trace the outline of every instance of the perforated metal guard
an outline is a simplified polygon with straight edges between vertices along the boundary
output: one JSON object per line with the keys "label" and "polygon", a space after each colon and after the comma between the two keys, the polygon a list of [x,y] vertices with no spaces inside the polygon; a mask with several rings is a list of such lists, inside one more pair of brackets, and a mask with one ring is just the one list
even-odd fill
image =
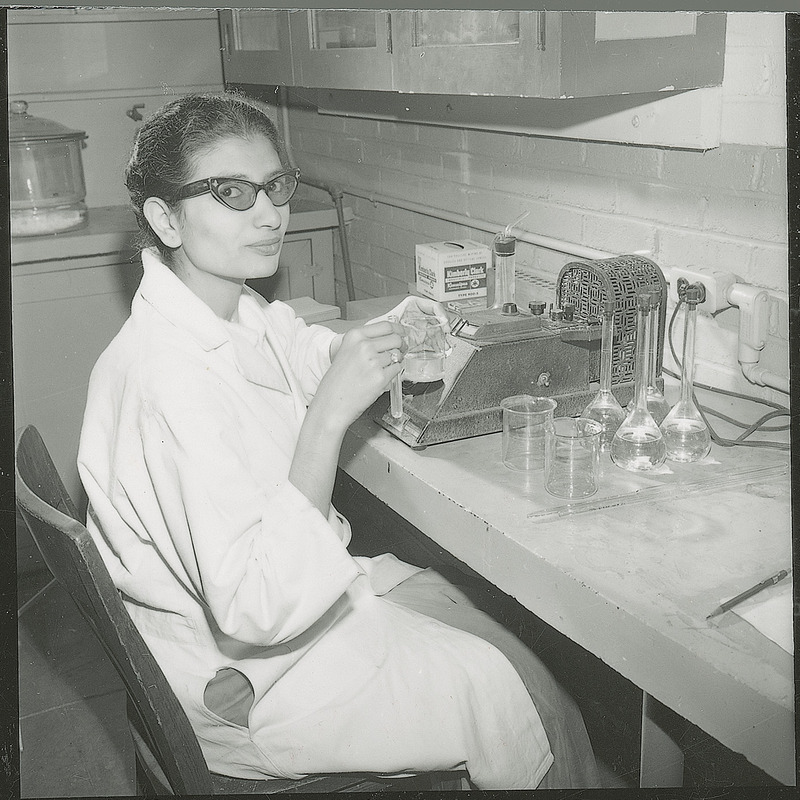
{"label": "perforated metal guard", "polygon": [[[634,380],[636,335],[636,293],[650,288],[660,290],[661,300],[659,311],[655,377],[660,378],[662,369],[666,310],[667,284],[659,267],[647,258],[634,255],[625,255],[613,258],[583,262],[570,262],[563,267],[558,278],[556,287],[558,307],[573,303],[577,314],[586,318],[602,316],[604,302],[608,299],[615,302],[613,349],[611,375],[612,385]],[[590,380],[599,381],[599,359],[595,362],[596,374],[590,375]]]}

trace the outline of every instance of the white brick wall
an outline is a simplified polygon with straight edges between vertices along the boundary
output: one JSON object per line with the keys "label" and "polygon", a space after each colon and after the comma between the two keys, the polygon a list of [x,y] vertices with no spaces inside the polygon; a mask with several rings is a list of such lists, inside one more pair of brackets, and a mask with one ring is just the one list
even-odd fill
{"label": "white brick wall", "polygon": [[[302,169],[336,183],[498,223],[498,228],[530,208],[524,229],[610,252],[648,251],[663,268],[692,265],[730,271],[785,298],[788,289],[784,14],[743,12],[728,15],[721,140],[721,146],[705,152],[569,140],[318,115],[309,110],[292,109],[289,117],[295,157]],[[348,198],[356,215],[349,232],[357,296],[366,297],[402,292],[413,277],[413,244],[466,236],[491,244],[491,235],[381,204]],[[738,309],[731,308],[703,321],[697,342],[698,379],[785,400],[785,396],[753,388],[740,376],[735,353]],[[554,276],[572,257],[522,244],[518,250],[518,264]],[[779,301],[765,360],[787,372],[787,336],[781,325],[787,313]],[[337,263],[340,299],[344,300],[344,276]]]}

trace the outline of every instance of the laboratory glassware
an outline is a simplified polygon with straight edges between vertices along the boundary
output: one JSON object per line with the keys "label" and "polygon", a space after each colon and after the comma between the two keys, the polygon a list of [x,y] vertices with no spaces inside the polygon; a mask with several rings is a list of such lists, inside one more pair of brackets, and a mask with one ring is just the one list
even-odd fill
{"label": "laboratory glassware", "polygon": [[616,431],[625,419],[626,413],[611,391],[611,369],[613,354],[613,343],[615,302],[611,300],[605,300],[603,306],[600,363],[600,389],[581,414],[582,417],[597,421],[602,427],[601,440],[601,449],[607,450],[610,445]]}
{"label": "laboratory glassware", "polygon": [[410,315],[406,312],[400,321],[405,330],[404,341],[407,348],[403,361],[404,366],[403,379],[410,382],[433,382],[444,379],[445,369],[445,360],[451,349],[446,338],[449,331],[449,323],[429,315]]}
{"label": "laboratory glassware", "polygon": [[651,312],[649,316],[648,347],[649,345],[648,365],[647,406],[656,423],[660,424],[669,412],[670,406],[663,394],[659,389],[656,382],[657,353],[659,324],[659,308],[661,301],[661,293],[658,289],[651,292]]}
{"label": "laboratory glassware", "polygon": [[660,425],[666,448],[666,455],[669,460],[680,462],[693,462],[702,459],[709,453],[711,446],[710,432],[694,401],[693,394],[693,379],[697,306],[700,301],[699,288],[690,285],[685,291],[684,301],[685,309],[685,316],[680,399],[667,415]]}
{"label": "laboratory glassware", "polygon": [[[402,371],[392,379],[390,386],[390,414],[395,419],[401,419],[403,415],[402,382]],[[397,316],[393,314],[388,316],[388,320],[395,323],[399,321]],[[391,357],[394,363],[396,359],[394,352]]]}
{"label": "laboratory glassware", "polygon": [[497,233],[493,242],[492,263],[487,281],[487,307],[502,310],[505,304],[516,304],[515,279],[516,238],[512,232],[513,228],[531,212],[525,211],[518,219],[507,225],[503,231]]}
{"label": "laboratory glassware", "polygon": [[645,503],[671,502],[691,494],[696,494],[752,484],[772,482],[785,476],[789,469],[787,464],[766,467],[748,468],[728,474],[719,475],[696,482],[689,480],[650,485],[628,492],[531,512],[527,514],[528,519],[543,523],[557,520],[569,516]]}
{"label": "laboratory glassware", "polygon": [[599,464],[600,442],[603,430],[601,424],[594,419],[562,417],[555,420],[546,433],[545,466],[545,489],[549,494],[566,499],[581,499],[592,495],[597,491],[599,478]]}
{"label": "laboratory glassware", "polygon": [[666,449],[662,433],[647,407],[647,380],[649,372],[649,343],[647,337],[648,318],[651,314],[651,292],[638,292],[637,297],[637,325],[634,405],[614,435],[611,446],[611,458],[616,465],[629,471],[649,471],[664,463],[666,456]]}
{"label": "laboratory glassware", "polygon": [[[443,380],[445,370],[445,360],[451,349],[447,342],[448,323],[437,318],[423,313],[409,313],[407,310],[399,320],[395,314],[388,317],[391,322],[399,322],[404,329],[403,340],[404,351],[402,372],[395,376],[390,385],[390,414],[395,420],[403,417],[402,382],[427,383]],[[393,353],[392,360],[396,359]]]}
{"label": "laboratory glassware", "polygon": [[546,435],[553,422],[553,417],[557,402],[551,398],[526,395],[515,395],[501,400],[503,430],[501,444],[502,459],[505,466],[515,470],[537,470],[544,468]]}
{"label": "laboratory glassware", "polygon": [[[656,289],[651,292],[651,312],[648,318],[648,327],[646,336],[649,350],[648,360],[647,397],[647,407],[656,424],[660,424],[670,411],[670,406],[663,394],[659,389],[656,382],[657,351],[658,337],[658,309],[661,299],[661,291]],[[626,410],[630,412],[636,400],[635,395],[629,402]]]}
{"label": "laboratory glassware", "polygon": [[51,234],[83,227],[88,223],[88,210],[85,201],[86,192],[81,152],[86,133],[47,119],[36,117],[27,113],[28,104],[20,99],[9,104],[9,185],[11,233],[16,237]]}

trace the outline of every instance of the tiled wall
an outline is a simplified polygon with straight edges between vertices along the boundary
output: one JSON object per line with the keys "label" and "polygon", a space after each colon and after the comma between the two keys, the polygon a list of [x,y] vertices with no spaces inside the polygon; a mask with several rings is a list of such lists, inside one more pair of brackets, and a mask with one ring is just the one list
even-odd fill
{"label": "tiled wall", "polygon": [[[551,138],[320,115],[312,109],[292,105],[289,112],[291,141],[296,161],[306,171],[336,183],[503,224],[530,208],[524,229],[613,253],[647,251],[660,266],[702,266],[737,273],[744,281],[772,289],[770,337],[761,365],[785,375],[788,371],[785,91],[784,19],[782,14],[730,13],[728,19],[720,147],[705,152]],[[356,214],[348,233],[357,297],[373,297],[403,293],[414,278],[413,254],[416,243],[468,236],[490,245],[492,235],[351,196],[346,199]],[[750,386],[741,375],[735,358],[739,311],[731,307],[712,317],[701,317],[698,329],[697,380],[785,400],[787,396]],[[573,257],[520,243],[517,262],[526,270],[552,277]],[[339,299],[345,300],[344,276],[338,261]]]}

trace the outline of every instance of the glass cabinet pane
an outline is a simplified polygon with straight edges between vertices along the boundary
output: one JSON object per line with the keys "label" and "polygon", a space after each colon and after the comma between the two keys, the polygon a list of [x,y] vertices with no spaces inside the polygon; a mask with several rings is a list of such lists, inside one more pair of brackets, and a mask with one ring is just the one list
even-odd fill
{"label": "glass cabinet pane", "polygon": [[520,41],[520,11],[480,11],[460,10],[458,11],[414,11],[413,46],[420,47],[495,44],[514,44]]}
{"label": "glass cabinet pane", "polygon": [[292,85],[294,78],[290,40],[289,12],[284,10],[245,9],[222,9],[218,10],[223,58],[223,72],[226,83],[266,83],[278,85]]}
{"label": "glass cabinet pane", "polygon": [[233,11],[233,22],[234,48],[238,51],[278,51],[282,50],[280,36],[280,15],[286,13],[280,11],[249,9],[239,9]]}
{"label": "glass cabinet pane", "polygon": [[377,48],[376,23],[376,16],[374,11],[333,11],[317,10],[311,12],[311,49],[321,50],[361,48]]}

